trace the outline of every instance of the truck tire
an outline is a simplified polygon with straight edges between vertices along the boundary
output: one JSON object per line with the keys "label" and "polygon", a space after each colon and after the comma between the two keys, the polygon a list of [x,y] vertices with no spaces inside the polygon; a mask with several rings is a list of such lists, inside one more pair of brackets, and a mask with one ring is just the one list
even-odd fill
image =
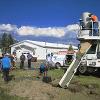
{"label": "truck tire", "polygon": [[61,68],[61,65],[58,61],[55,65],[55,68]]}
{"label": "truck tire", "polygon": [[81,74],[85,74],[87,71],[87,67],[85,66],[79,66],[78,68],[78,72]]}

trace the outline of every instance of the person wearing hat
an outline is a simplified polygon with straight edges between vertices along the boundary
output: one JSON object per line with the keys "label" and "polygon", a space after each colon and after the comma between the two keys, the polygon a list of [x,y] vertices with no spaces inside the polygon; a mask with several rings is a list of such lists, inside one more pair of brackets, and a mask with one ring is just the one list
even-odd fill
{"label": "person wearing hat", "polygon": [[90,14],[89,16],[92,22],[92,26],[93,34],[92,32],[93,36],[98,36],[99,31],[98,28],[98,17],[96,15]]}
{"label": "person wearing hat", "polygon": [[9,71],[11,67],[11,61],[8,54],[5,54],[1,61],[2,70],[3,74],[4,81],[7,82],[9,81]]}

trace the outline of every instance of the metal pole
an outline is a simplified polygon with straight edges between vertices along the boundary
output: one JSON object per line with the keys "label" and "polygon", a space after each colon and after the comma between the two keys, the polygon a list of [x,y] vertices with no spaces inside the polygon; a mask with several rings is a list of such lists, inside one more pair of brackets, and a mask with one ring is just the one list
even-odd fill
{"label": "metal pole", "polygon": [[94,30],[93,25],[93,20],[92,23],[92,37],[93,35],[93,28]]}

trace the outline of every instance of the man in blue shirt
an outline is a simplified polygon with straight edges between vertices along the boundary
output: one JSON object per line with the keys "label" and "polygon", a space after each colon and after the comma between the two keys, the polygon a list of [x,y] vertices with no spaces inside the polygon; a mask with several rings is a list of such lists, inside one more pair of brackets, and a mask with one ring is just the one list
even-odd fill
{"label": "man in blue shirt", "polygon": [[44,74],[45,78],[47,75],[48,68],[46,62],[42,62],[40,65],[40,76],[43,72]]}
{"label": "man in blue shirt", "polygon": [[2,70],[4,79],[4,81],[8,82],[9,80],[9,72],[11,65],[11,61],[8,54],[5,54],[1,61]]}

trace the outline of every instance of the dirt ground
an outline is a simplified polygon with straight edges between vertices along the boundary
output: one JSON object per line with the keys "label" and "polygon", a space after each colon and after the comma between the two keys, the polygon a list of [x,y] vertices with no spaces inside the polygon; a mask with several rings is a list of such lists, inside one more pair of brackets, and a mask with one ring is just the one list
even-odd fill
{"label": "dirt ground", "polygon": [[42,75],[41,77],[37,77],[38,75],[38,71],[36,70],[21,70],[23,71],[17,70],[10,72],[11,74],[9,75],[15,75],[13,76],[12,76],[12,80],[7,84],[5,85],[1,77],[0,80],[0,87],[8,90],[9,95],[17,96],[22,97],[28,98],[26,99],[29,100],[100,100],[100,93],[99,93],[95,90],[99,87],[97,86],[92,84],[85,86],[81,85],[78,81],[73,81],[70,85],[68,89],[64,89],[59,87],[57,87],[57,85],[59,81],[59,79],[55,79],[50,83],[46,83],[42,82]]}
{"label": "dirt ground", "polygon": [[[73,87],[71,91],[68,89],[64,89],[57,87],[53,87],[52,85],[44,83],[40,81],[33,81],[28,80],[24,81],[20,81],[18,84],[14,85],[10,92],[11,95],[16,95],[22,97],[28,97],[29,99],[30,100],[81,100],[79,99],[84,100],[100,100],[100,98],[94,91],[94,94],[90,94],[90,92],[84,89],[85,90],[84,92],[80,90],[76,91],[78,90],[75,90],[75,86]],[[77,85],[76,87],[78,87]]]}

